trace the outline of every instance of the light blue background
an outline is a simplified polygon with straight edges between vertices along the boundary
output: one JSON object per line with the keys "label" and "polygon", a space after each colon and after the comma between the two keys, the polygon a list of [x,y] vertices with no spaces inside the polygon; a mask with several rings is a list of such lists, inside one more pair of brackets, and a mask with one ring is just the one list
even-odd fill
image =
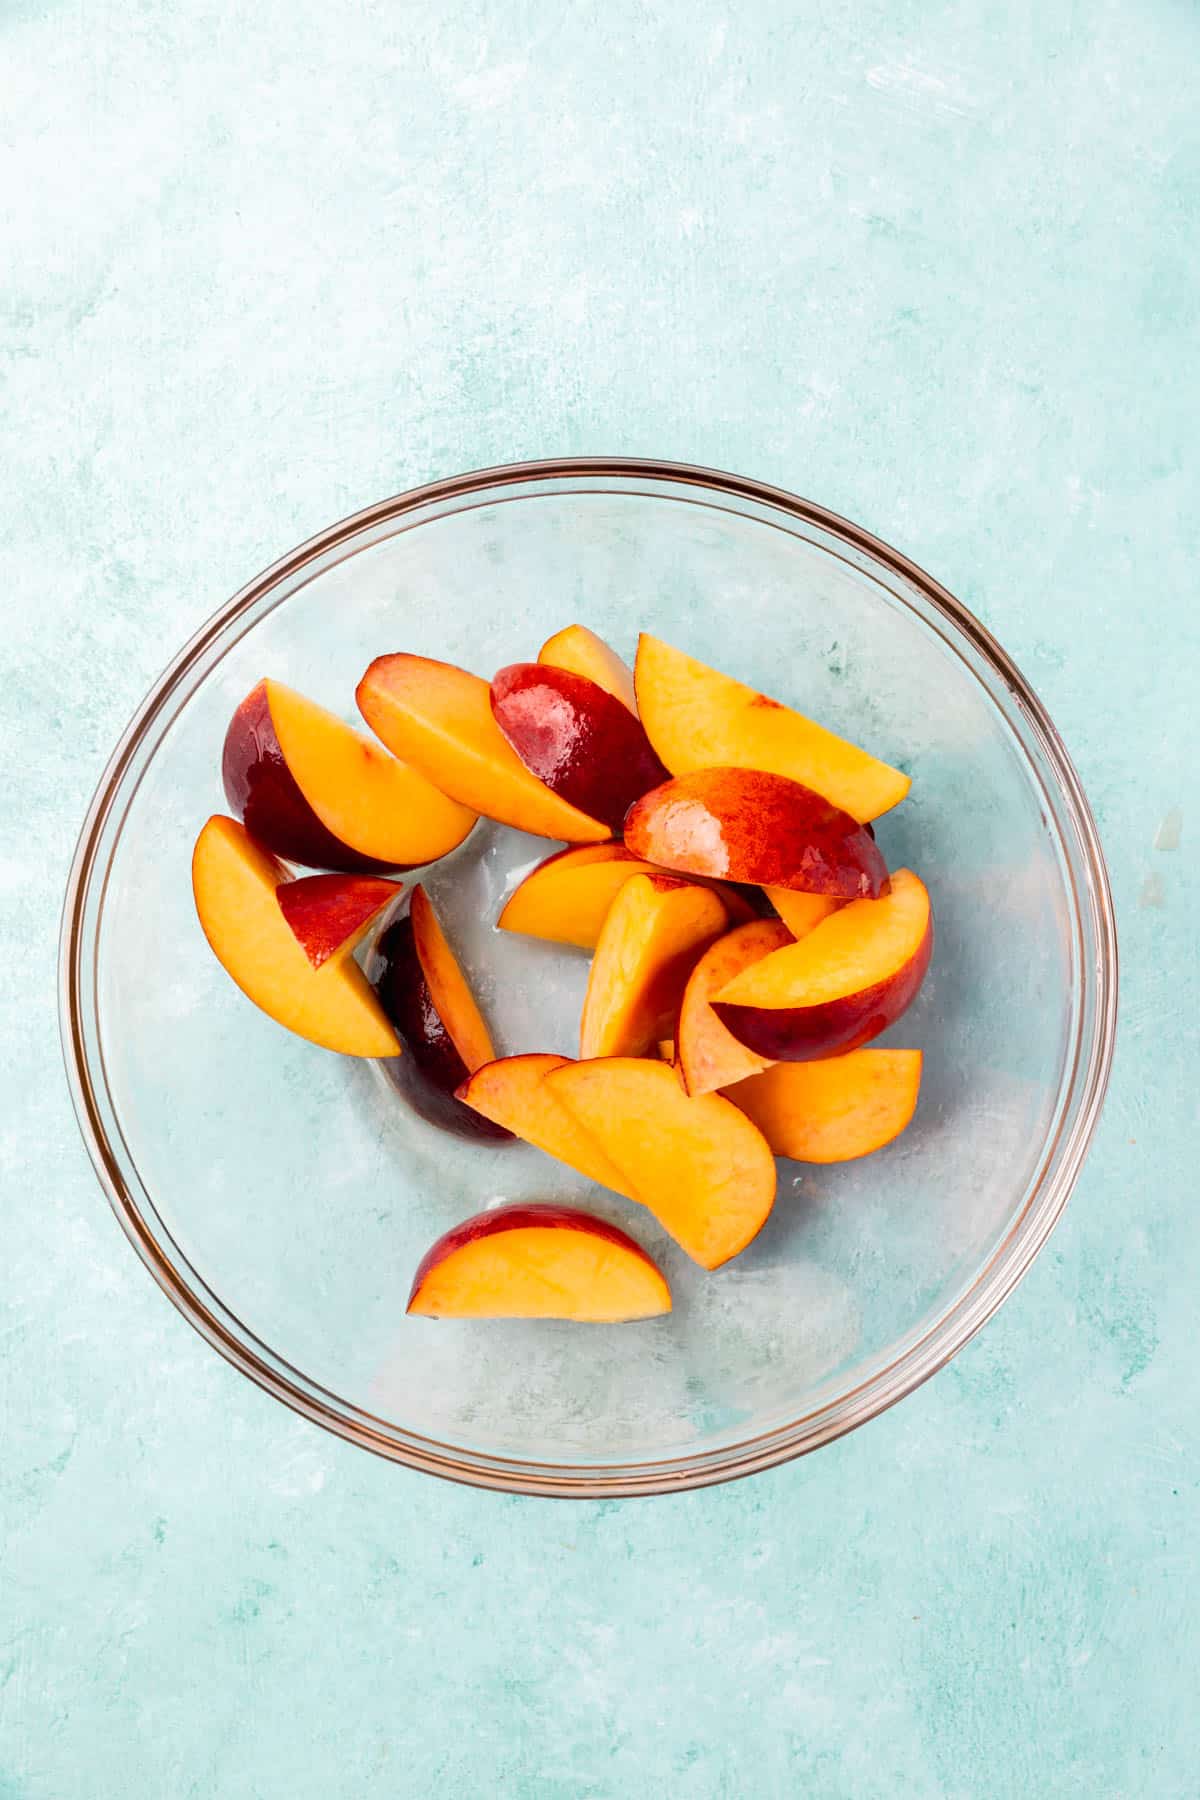
{"label": "light blue background", "polygon": [[[1196,828],[1200,130],[1200,14],[1183,0],[1120,4],[684,3],[374,5],[332,0],[133,0],[124,7],[11,0],[0,9],[0,739],[0,1004],[3,1008],[0,1293],[0,1800],[329,1800],[329,1796],[529,1796],[557,1800],[1195,1795],[1200,1789],[1197,1659],[1198,1331]],[[670,456],[752,473],[824,501],[898,544],[980,612],[1039,688],[1079,764],[1108,848],[1122,932],[1125,1009],[1115,1082],[1095,1151],[1065,1220],[1022,1290],[952,1367],[887,1417],[813,1458],[742,1485],[671,1500],[578,1506],[490,1497],[424,1481],[318,1434],[220,1364],[158,1294],[125,1245],[79,1148],[60,1071],[54,1012],[57,911],[73,840],[105,756],[141,695],[184,637],[257,568],[331,519],[427,477],[527,455],[604,450]],[[1154,848],[1173,807],[1185,813],[1179,848]]]}

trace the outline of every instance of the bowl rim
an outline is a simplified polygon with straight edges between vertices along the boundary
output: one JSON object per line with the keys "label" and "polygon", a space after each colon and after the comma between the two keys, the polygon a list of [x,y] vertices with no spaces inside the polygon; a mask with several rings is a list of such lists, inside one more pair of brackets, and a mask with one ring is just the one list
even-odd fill
{"label": "bowl rim", "polygon": [[[1090,1148],[1105,1096],[1115,1047],[1118,989],[1118,947],[1110,883],[1095,821],[1063,741],[1041,702],[1006,652],[968,608],[910,558],[826,507],[764,482],[697,465],[626,456],[572,456],[523,461],[475,470],[415,487],[349,515],[288,552],[247,583],[188,640],[145,696],[110,757],[89,806],[73,856],[63,906],[59,951],[59,1012],[64,1061],[76,1119],[98,1180],[134,1249],[178,1311],[225,1360],[297,1414],[393,1462],[468,1485],[511,1493],[590,1499],[673,1493],[740,1478],[808,1453],[881,1414],[944,1367],[999,1308],[1028,1270],[1060,1217]],[[1093,965],[1080,958],[1080,990],[1093,986],[1090,1010],[1080,1005],[1073,1064],[1049,1146],[1058,1161],[1044,1164],[1021,1209],[970,1282],[943,1313],[863,1382],[790,1422],[717,1450],[625,1464],[547,1464],[460,1449],[407,1433],[402,1442],[349,1403],[335,1398],[272,1354],[263,1355],[235,1333],[170,1261],[142,1216],[98,1102],[85,1040],[81,974],[87,942],[85,908],[106,823],[130,762],[181,678],[226,628],[279,582],[365,532],[429,505],[460,499],[487,489],[516,489],[551,481],[607,479],[695,488],[780,511],[833,536],[911,585],[999,677],[1049,766],[1084,866],[1083,894],[1066,859],[1078,930],[1086,908],[1097,955]],[[1070,1111],[1066,1140],[1056,1142]]]}

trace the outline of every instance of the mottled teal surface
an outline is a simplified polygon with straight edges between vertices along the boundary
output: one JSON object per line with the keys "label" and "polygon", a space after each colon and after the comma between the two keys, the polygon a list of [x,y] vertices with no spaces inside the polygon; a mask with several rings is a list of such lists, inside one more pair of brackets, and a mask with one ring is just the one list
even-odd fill
{"label": "mottled teal surface", "polygon": [[[1190,4],[684,4],[225,5],[145,0],[121,7],[10,0],[0,13],[0,738],[0,964],[3,1249],[0,1258],[0,1797],[4,1800],[296,1800],[407,1795],[689,1800],[1194,1796],[1200,1789],[1197,1593],[1200,1213],[1196,1189],[1198,503],[1200,16]],[[525,455],[598,450],[667,455],[753,473],[825,501],[908,550],[979,611],[1033,679],[1067,738],[1100,818],[1122,927],[1125,1014],[1113,1088],[1095,1151],[1064,1222],[1022,1290],[955,1364],[889,1416],[806,1462],[738,1486],[665,1501],[571,1506],[462,1492],[388,1467],[303,1425],[215,1359],[157,1292],[128,1249],[79,1148],[60,1073],[54,1009],[57,910],[75,833],[108,748],[180,640],[253,571],[332,518],[424,478]]]}

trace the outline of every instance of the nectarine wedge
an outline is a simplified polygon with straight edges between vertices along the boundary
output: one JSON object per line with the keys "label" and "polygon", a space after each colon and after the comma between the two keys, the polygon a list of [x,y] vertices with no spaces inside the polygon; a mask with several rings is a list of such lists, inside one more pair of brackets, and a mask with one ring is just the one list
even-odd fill
{"label": "nectarine wedge", "polygon": [[873,838],[856,820],[812,790],[784,777],[741,768],[710,768],[678,776],[643,795],[630,809],[623,828],[626,845],[637,855],[672,870],[695,875],[785,887],[838,899],[878,896],[888,871]]}
{"label": "nectarine wedge", "polygon": [[586,815],[554,793],[526,768],[501,732],[492,714],[489,683],[455,666],[416,655],[396,654],[376,658],[360,681],[356,695],[361,714],[383,743],[464,806],[525,832],[572,842],[602,841],[611,835],[604,823]]}
{"label": "nectarine wedge", "polygon": [[800,940],[844,903],[835,897],[803,892],[783,887],[768,886],[762,891],[795,940]]}
{"label": "nectarine wedge", "polygon": [[570,1059],[553,1054],[533,1053],[498,1059],[478,1069],[457,1089],[457,1098],[489,1120],[590,1179],[632,1199],[636,1199],[618,1168],[545,1083],[546,1074],[567,1064]]}
{"label": "nectarine wedge", "polygon": [[396,1069],[396,1082],[420,1115],[441,1127],[469,1137],[507,1138],[511,1134],[484,1119],[477,1110],[462,1105],[455,1091],[478,1068],[496,1058],[490,1034],[464,976],[423,888],[419,885],[412,890],[409,915],[388,928],[377,946],[382,965],[375,984],[385,1010],[410,1054]]}
{"label": "nectarine wedge", "polygon": [[545,1076],[546,1084],[613,1160],[636,1195],[695,1262],[714,1269],[740,1252],[760,1230],[774,1204],[776,1164],[766,1140],[745,1114],[718,1093],[689,1098],[672,1066],[650,1059],[616,1058],[565,1064]]}
{"label": "nectarine wedge", "polygon": [[816,1164],[838,1163],[865,1156],[894,1140],[908,1125],[917,1106],[923,1055],[917,1050],[868,1048],[821,1060],[802,1063],[782,1062],[723,1091],[756,1123],[776,1155]]}
{"label": "nectarine wedge", "polygon": [[552,1318],[591,1323],[616,1323],[659,1316],[672,1310],[669,1287],[652,1259],[623,1230],[581,1210],[537,1203],[509,1205],[481,1213],[448,1231],[428,1252],[417,1270],[407,1309],[409,1314],[439,1318]]}
{"label": "nectarine wedge", "polygon": [[929,964],[933,942],[932,910],[924,884],[908,869],[893,873],[888,892],[876,900],[858,900],[838,910],[800,941],[780,949],[741,972],[713,999],[716,1012],[736,1038],[757,1053],[772,1060],[805,1061],[859,1048],[900,1018],[918,991]]}
{"label": "nectarine wedge", "polygon": [[366,934],[374,920],[403,893],[401,884],[380,877],[343,874],[321,874],[285,881],[277,888],[277,899],[284,918],[314,967],[319,967],[335,953],[352,951]]}
{"label": "nectarine wedge", "polygon": [[553,635],[541,648],[538,658],[539,663],[565,669],[588,678],[619,700],[636,715],[636,703],[632,671],[602,638],[583,625],[573,624]]}
{"label": "nectarine wedge", "polygon": [[475,823],[475,813],[450,798],[415,769],[396,760],[332,714],[278,681],[261,680],[234,713],[223,744],[222,771],[227,800],[254,837],[270,851],[289,860],[348,873],[421,866],[442,857],[463,841]]}
{"label": "nectarine wedge", "polygon": [[782,921],[764,919],[745,924],[717,940],[696,963],[688,980],[679,1011],[675,1058],[688,1093],[694,1096],[716,1091],[764,1070],[769,1063],[736,1040],[713,1011],[709,998],[728,984],[740,971],[793,940]]}
{"label": "nectarine wedge", "polygon": [[410,905],[415,947],[429,991],[444,1026],[469,1074],[496,1057],[489,1031],[424,889],[419,883],[413,888]]}
{"label": "nectarine wedge", "polygon": [[652,750],[639,720],[611,693],[586,677],[550,664],[517,663],[499,670],[491,682],[491,707],[500,730],[527,769],[556,794],[588,816],[602,820],[617,834],[632,801],[667,778],[667,772]]}
{"label": "nectarine wedge", "polygon": [[234,982],[253,1003],[284,1027],[323,1047],[357,1057],[382,1058],[399,1056],[398,1039],[347,945],[315,968],[286,920],[277,898],[277,890],[288,878],[288,871],[252,839],[242,824],[219,814],[210,819],[199,834],[192,857],[192,883],[197,915],[210,947]]}
{"label": "nectarine wedge", "polygon": [[639,874],[631,877],[617,893],[602,927],[593,960],[581,1018],[580,1057],[639,1056],[674,1031],[684,988],[697,959],[728,927],[728,914],[719,896],[710,889],[663,875]]}
{"label": "nectarine wedge", "polygon": [[531,871],[508,898],[496,922],[500,929],[594,950],[604,919],[618,891],[633,874],[654,872],[653,865],[633,856],[620,842],[578,846],[553,854]]}
{"label": "nectarine wedge", "polygon": [[785,776],[812,789],[860,821],[866,822],[896,805],[908,791],[911,779],[853,744],[749,686],[711,668],[645,632],[639,642],[635,666],[636,701],[650,741],[666,766],[677,775],[708,767],[738,766]]}

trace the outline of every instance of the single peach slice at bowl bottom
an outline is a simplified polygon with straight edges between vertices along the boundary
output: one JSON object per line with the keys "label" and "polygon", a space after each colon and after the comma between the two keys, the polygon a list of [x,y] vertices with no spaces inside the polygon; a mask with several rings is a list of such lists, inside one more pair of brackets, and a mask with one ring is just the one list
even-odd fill
{"label": "single peach slice at bowl bottom", "polygon": [[771,1211],[776,1189],[776,1166],[767,1141],[743,1112],[719,1094],[688,1097],[675,1070],[661,1061],[637,1058],[611,1058],[565,1064],[545,1075],[546,1085],[617,1166],[628,1186],[692,1259],[711,1270],[738,1254],[757,1234]]}
{"label": "single peach slice at bowl bottom", "polygon": [[714,1012],[709,999],[745,968],[793,940],[782,921],[763,919],[743,925],[717,940],[697,962],[688,979],[679,1013],[674,1057],[687,1090],[691,1096],[714,1092],[763,1071],[769,1063],[735,1039]]}
{"label": "single peach slice at bowl bottom", "polygon": [[222,771],[227,801],[254,837],[275,855],[310,866],[349,872],[374,872],[429,864],[458,846],[474,826],[476,813],[451,799],[421,773],[394,758],[331,713],[278,681],[261,680],[234,713],[223,744]]}
{"label": "single peach slice at bowl bottom", "polygon": [[497,725],[526,768],[552,791],[590,817],[604,820],[612,833],[619,833],[628,808],[637,798],[666,779],[668,773],[652,750],[638,719],[619,700],[589,678],[554,666],[519,662],[500,669],[491,682],[491,705]]}
{"label": "single peach slice at bowl bottom", "polygon": [[419,884],[413,888],[409,914],[388,928],[375,951],[382,964],[374,979],[379,997],[408,1054],[395,1068],[395,1083],[416,1111],[428,1121],[461,1136],[506,1140],[512,1134],[460,1102],[455,1093],[474,1071],[496,1058],[490,1033],[424,889]]}
{"label": "single peach slice at bowl bottom", "polygon": [[597,634],[581,624],[572,624],[555,634],[544,643],[538,655],[538,663],[568,670],[586,677],[619,700],[636,715],[636,704],[633,675],[629,667]]}
{"label": "single peach slice at bowl bottom", "polygon": [[213,953],[243,993],[278,1023],[311,1042],[348,1055],[369,1058],[397,1057],[401,1047],[372,989],[352,956],[353,935],[316,968],[288,923],[277,898],[277,890],[290,879],[287,869],[258,845],[239,822],[218,814],[209,820],[199,834],[192,857],[192,886],[198,918]]}
{"label": "single peach slice at bowl bottom", "polygon": [[910,1123],[918,1101],[923,1053],[909,1049],[864,1048],[845,1055],[801,1063],[781,1062],[723,1091],[756,1123],[776,1155],[817,1164],[839,1163],[868,1155],[894,1140]]}
{"label": "single peach slice at bowl bottom", "polygon": [[626,1180],[595,1139],[582,1126],[545,1083],[545,1076],[572,1060],[554,1053],[529,1053],[495,1060],[477,1070],[456,1090],[460,1100],[512,1134],[601,1185],[636,1201]]}
{"label": "single peach slice at bowl bottom", "polygon": [[639,640],[635,669],[637,707],[651,742],[665,765],[676,775],[706,768],[738,766],[787,777],[807,786],[860,821],[867,822],[899,803],[909,790],[910,778],[849,742],[749,686],[711,668],[645,632]]}
{"label": "single peach slice at bowl bottom", "polygon": [[402,884],[377,876],[345,874],[319,874],[284,881],[275,892],[285,920],[314,967],[319,967],[337,952],[353,952],[383,910],[402,896]]}
{"label": "single peach slice at bowl bottom", "polygon": [[420,656],[401,653],[378,657],[367,669],[355,693],[362,716],[387,748],[426,776],[464,806],[522,831],[570,842],[599,842],[611,836],[606,824],[579,811],[532,774],[506,740],[492,714],[489,683],[456,666]]}
{"label": "single peach slice at bowl bottom", "polygon": [[707,947],[728,929],[728,913],[719,896],[710,889],[665,875],[637,874],[621,887],[603,923],[592,964],[581,1017],[580,1057],[604,1056],[639,1056],[674,1030],[683,992],[692,969]]}
{"label": "single peach slice at bowl bottom", "polygon": [[698,876],[784,887],[837,899],[878,896],[888,872],[872,836],[856,820],[812,790],[784,777],[741,768],[708,768],[678,776],[643,795],[630,809],[624,824],[624,839],[631,852],[668,869]]}
{"label": "single peach slice at bowl bottom", "polygon": [[[605,919],[618,892],[634,874],[666,874],[655,865],[633,855],[622,843],[615,841],[602,844],[577,846],[555,853],[536,866],[510,895],[496,923],[502,929],[594,951]],[[748,920],[755,915],[744,895],[727,883],[707,883],[719,894],[732,923]]]}
{"label": "single peach slice at bowl bottom", "polygon": [[417,1270],[407,1308],[408,1314],[437,1318],[550,1318],[593,1323],[617,1323],[660,1316],[672,1310],[669,1286],[651,1258],[623,1230],[581,1210],[547,1204],[513,1204],[483,1212],[451,1229],[431,1247]]}
{"label": "single peach slice at bowl bottom", "polygon": [[713,1001],[717,1015],[739,1041],[770,1060],[806,1061],[860,1048],[898,1019],[916,996],[929,965],[933,943],[933,922],[928,893],[918,877],[906,869],[892,874],[888,891],[877,900],[860,900],[843,907],[798,942],[778,950],[735,976]]}

